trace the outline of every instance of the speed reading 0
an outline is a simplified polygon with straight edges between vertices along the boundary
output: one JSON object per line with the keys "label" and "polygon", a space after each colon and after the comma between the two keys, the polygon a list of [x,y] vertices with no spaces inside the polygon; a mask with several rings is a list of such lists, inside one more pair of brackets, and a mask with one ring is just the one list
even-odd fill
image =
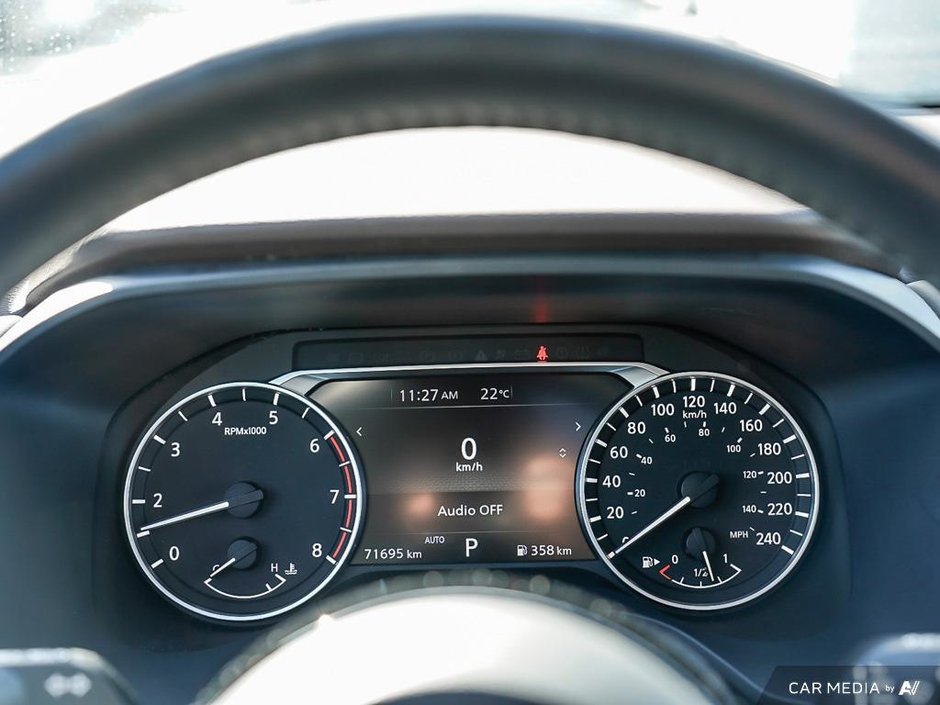
{"label": "speed reading 0", "polygon": [[819,506],[819,479],[812,450],[794,418],[772,397],[747,382],[717,373],[695,372],[664,375],[628,393],[595,425],[582,453],[578,478],[579,505],[583,523],[597,553],[621,580],[640,593],[663,604],[690,610],[717,610],[743,604],[771,590],[797,565],[812,537]]}

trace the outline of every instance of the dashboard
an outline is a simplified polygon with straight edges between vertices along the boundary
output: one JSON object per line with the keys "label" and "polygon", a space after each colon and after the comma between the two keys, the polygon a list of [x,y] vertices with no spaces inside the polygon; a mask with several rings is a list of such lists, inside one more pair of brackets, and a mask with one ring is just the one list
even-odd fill
{"label": "dashboard", "polygon": [[[825,501],[841,492],[842,469],[830,425],[804,386],[694,335],[661,328],[545,327],[475,331],[397,331],[394,336],[286,333],[236,345],[196,376],[159,399],[149,393],[116,422],[126,429],[112,438],[117,462],[108,481],[119,488],[112,512],[121,517],[123,550],[133,557],[135,592],[150,594],[181,616],[230,629],[261,626],[351,586],[400,575],[483,569],[525,575],[551,575],[681,619],[767,610],[792,608],[821,577],[812,564],[825,559],[833,587],[847,580],[847,563],[832,540],[844,530],[840,510]],[[685,366],[654,364],[648,352],[665,345]],[[821,610],[836,602],[837,593],[816,602]]]}
{"label": "dashboard", "polygon": [[917,295],[894,278],[807,255],[750,256],[594,254],[607,245],[584,238],[581,253],[457,257],[394,256],[377,240],[385,258],[266,264],[143,268],[98,279],[102,291],[10,340],[0,350],[0,441],[12,464],[37,470],[12,474],[0,518],[8,564],[33,566],[27,582],[15,571],[0,571],[0,593],[19,596],[0,636],[8,647],[80,646],[98,652],[116,668],[141,703],[189,702],[230,660],[280,626],[360,589],[414,579],[432,587],[452,580],[519,580],[539,591],[547,580],[583,590],[680,640],[755,701],[777,666],[860,663],[869,645],[898,634],[939,629],[927,585],[940,579],[940,569],[909,536],[932,536],[940,519],[934,492],[940,374],[935,350],[919,327]]}

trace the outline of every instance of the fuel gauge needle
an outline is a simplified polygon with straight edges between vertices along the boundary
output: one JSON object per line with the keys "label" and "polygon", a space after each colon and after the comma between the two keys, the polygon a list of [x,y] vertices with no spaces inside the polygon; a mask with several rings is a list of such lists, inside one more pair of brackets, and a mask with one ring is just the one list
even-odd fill
{"label": "fuel gauge needle", "polygon": [[713,571],[708,554],[707,550],[703,550],[702,554],[708,573],[709,577],[712,582],[715,582],[715,577]]}

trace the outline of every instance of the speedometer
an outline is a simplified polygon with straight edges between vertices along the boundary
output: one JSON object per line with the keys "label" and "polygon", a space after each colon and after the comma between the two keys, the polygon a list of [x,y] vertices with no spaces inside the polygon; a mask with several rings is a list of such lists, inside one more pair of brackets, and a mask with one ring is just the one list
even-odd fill
{"label": "speedometer", "polygon": [[661,376],[626,395],[595,426],[582,453],[578,481],[581,518],[597,553],[623,582],[650,599],[675,607],[696,610],[722,609],[745,603],[771,590],[797,565],[812,537],[819,507],[819,480],[813,454],[803,431],[779,402],[746,381],[719,374],[694,372]]}

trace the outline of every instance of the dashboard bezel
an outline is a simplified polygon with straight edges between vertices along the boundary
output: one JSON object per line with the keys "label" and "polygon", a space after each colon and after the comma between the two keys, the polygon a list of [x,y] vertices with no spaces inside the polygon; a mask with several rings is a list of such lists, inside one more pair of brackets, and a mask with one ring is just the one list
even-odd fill
{"label": "dashboard bezel", "polygon": [[[32,489],[24,475],[11,490],[23,510],[9,514],[5,527],[24,536],[10,558],[43,557],[40,566],[76,565],[84,578],[64,585],[48,573],[36,586],[36,600],[81,611],[12,615],[7,636],[18,643],[78,643],[91,638],[151,702],[190,697],[207,676],[253,640],[266,625],[239,628],[203,623],[172,608],[145,583],[118,544],[114,468],[125,464],[126,439],[140,432],[153,411],[173,395],[235,378],[271,379],[291,367],[285,341],[329,339],[368,341],[380,338],[467,337],[551,332],[643,335],[646,358],[674,370],[700,365],[751,378],[800,413],[826,466],[826,508],[804,569],[766,599],[705,619],[648,605],[584,564],[563,574],[535,566],[531,569],[575,583],[667,627],[720,662],[733,678],[763,682],[766,658],[784,662],[795,647],[808,660],[821,663],[858,643],[857,615],[890,588],[905,597],[883,619],[906,628],[923,627],[920,599],[849,538],[848,525],[873,487],[894,501],[912,489],[910,469],[923,449],[922,423],[879,422],[877,434],[863,430],[894,389],[900,412],[932,388],[938,340],[917,296],[899,280],[814,257],[677,254],[556,255],[444,258],[386,258],[365,262],[249,263],[224,269],[143,266],[100,280],[89,297],[70,290],[24,317],[0,342],[8,425],[3,438],[23,458],[49,469],[60,481]],[[881,500],[861,529],[862,541],[925,528],[923,511],[906,514],[901,524],[886,524]],[[61,502],[74,529],[65,541],[40,528],[23,535],[42,502]],[[911,441],[882,461],[898,468],[887,485],[868,472],[880,438],[888,434]],[[181,652],[189,666],[173,684],[149,676],[151,668],[179,668]],[[348,589],[376,577],[351,568],[330,589]],[[30,442],[26,421],[53,432],[56,444]],[[770,636],[763,659],[756,659],[741,645]],[[421,299],[422,293],[444,286],[448,294]],[[917,371],[917,386],[903,386],[906,373]],[[812,576],[824,570],[825,584]],[[102,351],[122,350],[120,358]]]}

